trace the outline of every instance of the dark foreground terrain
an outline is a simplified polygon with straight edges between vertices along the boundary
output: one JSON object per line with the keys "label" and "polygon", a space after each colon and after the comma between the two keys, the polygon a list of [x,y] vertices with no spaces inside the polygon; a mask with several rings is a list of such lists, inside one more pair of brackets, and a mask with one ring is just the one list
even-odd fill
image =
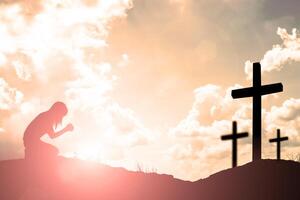
{"label": "dark foreground terrain", "polygon": [[300,163],[289,161],[263,160],[254,162],[232,169],[224,170],[209,177],[195,182],[191,182],[179,180],[167,175],[160,175],[152,173],[130,172],[120,168],[114,168],[98,164],[73,159],[59,158],[55,161],[45,161],[37,163],[29,163],[24,160],[12,160],[0,162],[0,200],[7,200],[14,199],[19,200],[42,200],[47,199],[52,200],[82,200],[86,199],[109,200],[199,200],[220,200],[224,199],[233,200],[275,200],[280,199],[285,200],[300,199]]}

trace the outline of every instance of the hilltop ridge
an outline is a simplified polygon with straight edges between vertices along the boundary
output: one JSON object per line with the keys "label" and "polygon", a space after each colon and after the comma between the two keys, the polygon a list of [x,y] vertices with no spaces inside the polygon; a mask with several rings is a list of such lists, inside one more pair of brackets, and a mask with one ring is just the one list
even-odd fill
{"label": "hilltop ridge", "polygon": [[115,168],[96,163],[64,158],[60,158],[56,161],[51,163],[43,162],[33,164],[27,163],[23,159],[2,161],[0,163],[0,199],[10,200],[29,199],[44,199],[65,200],[70,199],[74,200],[78,199],[133,200],[171,200],[228,199],[233,200],[238,199],[248,200],[246,199],[265,200],[270,199],[274,200],[285,199],[300,199],[300,194],[297,189],[300,182],[300,164],[293,161],[261,160],[238,167],[221,171],[206,178],[193,182],[180,180],[168,175],[161,175],[153,173],[133,172],[120,168]]}

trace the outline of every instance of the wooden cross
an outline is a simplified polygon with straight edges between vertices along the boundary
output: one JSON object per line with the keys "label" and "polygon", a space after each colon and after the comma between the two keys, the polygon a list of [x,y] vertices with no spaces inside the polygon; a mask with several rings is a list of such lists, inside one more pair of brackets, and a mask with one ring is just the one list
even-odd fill
{"label": "wooden cross", "polygon": [[244,88],[240,89],[232,90],[231,94],[234,99],[238,98],[253,97],[253,109],[252,118],[253,116],[252,125],[253,139],[252,155],[253,161],[256,160],[260,160],[261,158],[261,96],[273,93],[282,92],[283,90],[283,85],[280,83],[265,85],[261,85],[261,67],[260,63],[254,63],[253,66],[253,87]]}
{"label": "wooden cross", "polygon": [[248,133],[247,132],[241,133],[237,133],[237,123],[238,122],[234,121],[232,127],[232,134],[226,135],[221,136],[221,140],[232,140],[232,166],[233,168],[237,166],[237,139],[247,137],[248,135]]}
{"label": "wooden cross", "polygon": [[280,134],[280,129],[277,129],[277,137],[269,140],[270,143],[276,142],[277,144],[277,160],[280,160],[281,158],[281,142],[284,141],[288,140],[288,137],[281,137]]}

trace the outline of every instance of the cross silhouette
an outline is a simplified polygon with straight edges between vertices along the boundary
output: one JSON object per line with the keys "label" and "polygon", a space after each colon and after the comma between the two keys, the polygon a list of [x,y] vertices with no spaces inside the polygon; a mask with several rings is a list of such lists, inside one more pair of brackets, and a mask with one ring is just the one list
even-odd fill
{"label": "cross silhouette", "polygon": [[248,133],[246,132],[241,133],[237,133],[237,123],[235,120],[232,125],[232,134],[226,135],[221,136],[221,140],[232,140],[232,166],[233,168],[237,166],[237,139],[247,137],[248,135]]}
{"label": "cross silhouette", "polygon": [[260,63],[254,63],[253,66],[253,87],[244,88],[240,89],[232,90],[231,94],[234,99],[238,98],[253,97],[253,109],[252,118],[253,116],[252,125],[253,139],[252,156],[253,160],[260,160],[261,158],[261,103],[261,96],[273,93],[282,92],[283,90],[283,85],[280,83],[265,85],[261,85],[261,67]]}
{"label": "cross silhouette", "polygon": [[270,143],[272,143],[276,142],[277,144],[277,160],[280,160],[281,158],[281,142],[284,141],[288,140],[288,137],[281,137],[280,134],[280,129],[277,129],[277,137],[269,140]]}

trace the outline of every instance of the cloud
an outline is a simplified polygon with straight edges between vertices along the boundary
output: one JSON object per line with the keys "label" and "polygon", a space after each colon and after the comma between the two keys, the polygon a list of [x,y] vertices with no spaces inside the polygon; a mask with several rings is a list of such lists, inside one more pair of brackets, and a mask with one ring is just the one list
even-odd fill
{"label": "cloud", "polygon": [[[232,99],[231,94],[231,90],[238,87],[237,85],[225,89],[219,86],[214,85],[210,84],[197,88],[194,92],[195,96],[195,100],[193,104],[192,108],[186,118],[180,122],[176,128],[172,130],[173,134],[193,136],[194,134],[196,137],[199,132],[201,134],[206,133],[206,136],[208,136],[213,132],[223,132],[227,130],[231,126],[231,120],[242,119],[247,119],[252,115],[246,110],[249,109],[249,102],[243,101],[239,101]],[[224,121],[229,119],[230,121]]]}
{"label": "cloud", "polygon": [[[291,34],[288,33],[286,29],[278,27],[277,31],[277,35],[279,35],[282,41],[282,44],[277,44],[273,46],[273,48],[265,53],[262,60],[260,61],[262,68],[262,72],[280,71],[284,66],[284,65],[289,63],[292,62],[299,62],[300,60],[300,39],[298,36],[297,30],[295,28],[293,29]],[[246,61],[245,66],[245,71],[248,77],[248,78],[252,76],[252,64],[250,61]]]}
{"label": "cloud", "polygon": [[300,115],[300,99],[296,99],[292,98],[285,101],[284,102],[282,106],[280,107],[273,106],[271,109],[272,113],[274,114],[271,116],[278,120],[283,121],[289,121],[298,118]]}
{"label": "cloud", "polygon": [[[251,107],[247,101],[239,101],[233,100],[230,94],[232,88],[236,88],[238,86],[235,86],[225,89],[219,86],[209,84],[198,88],[194,92],[195,96],[195,100],[189,114],[174,128],[170,130],[169,134],[171,138],[173,138],[174,146],[170,147],[168,153],[175,162],[179,160],[184,162],[179,164],[180,168],[179,170],[187,169],[194,172],[186,175],[195,180],[195,177],[204,177],[220,170],[226,166],[230,167],[230,146],[229,142],[224,142],[220,140],[221,135],[229,134],[232,129],[232,120],[238,120],[238,131],[248,131],[251,126],[251,113],[249,116],[246,111]],[[243,146],[239,147],[241,152],[243,152],[249,148],[250,140],[248,139],[243,139]],[[243,163],[247,159],[247,155],[241,159]]]}
{"label": "cloud", "polygon": [[268,132],[275,132],[276,129],[281,129],[282,134],[290,136],[289,137],[289,147],[292,147],[300,144],[300,128],[299,124],[300,120],[300,99],[291,98],[286,100],[285,100],[281,106],[272,106],[271,110],[266,116],[266,123],[270,125],[267,128]]}
{"label": "cloud", "polygon": [[128,147],[147,144],[152,137],[151,136],[151,132],[147,129],[144,126],[137,117],[132,110],[126,108],[122,108],[121,106],[117,104],[112,104],[114,105],[110,105],[107,109],[110,114],[111,127],[115,130],[106,135],[112,140],[116,140],[117,141],[119,145],[123,146]]}
{"label": "cloud", "polygon": [[6,81],[4,79],[0,78],[0,110],[8,110],[13,109],[13,107],[22,102],[23,97],[23,93],[18,90],[15,88],[10,87]]}

